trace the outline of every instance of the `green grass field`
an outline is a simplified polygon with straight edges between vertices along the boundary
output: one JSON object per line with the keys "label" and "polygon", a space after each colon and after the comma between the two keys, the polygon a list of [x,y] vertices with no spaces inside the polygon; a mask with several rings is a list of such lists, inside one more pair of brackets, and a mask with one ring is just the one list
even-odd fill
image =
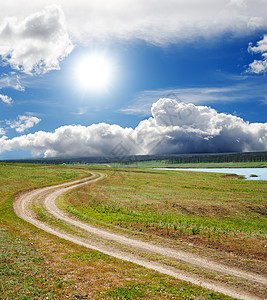
{"label": "green grass field", "polygon": [[[86,249],[48,234],[19,219],[13,212],[12,205],[16,195],[23,190],[54,184],[75,178],[84,176],[84,171],[88,168],[61,166],[14,164],[0,164],[0,299],[7,299],[153,299],[231,299],[225,296],[179,280],[151,271],[139,266],[110,257],[99,252]],[[146,225],[148,208],[151,207],[151,221],[158,213],[158,209],[166,209],[166,215],[162,214],[160,226],[166,230],[166,224],[171,223],[176,211],[168,208],[180,194],[174,196],[172,184],[176,184],[177,177],[170,176],[167,183],[156,180],[165,177],[164,173],[136,173],[115,172],[113,170],[105,181],[74,192],[73,204],[70,198],[66,197],[67,208],[83,214],[86,218],[94,211],[93,217],[96,222],[103,219],[122,227],[126,226],[125,216],[131,216],[128,226],[132,225],[137,231],[153,228],[152,223]],[[261,236],[261,226],[255,221],[246,229],[241,223],[240,228],[246,232],[252,229],[256,237]],[[240,185],[237,189],[248,191],[250,187]],[[98,199],[103,196],[105,197],[104,205],[100,204]],[[260,184],[257,190],[260,196],[262,188]],[[161,199],[163,191],[168,201]],[[256,205],[262,205],[260,198]],[[192,186],[185,182],[184,186]],[[191,191],[187,187],[183,191]],[[211,184],[207,178],[207,185]],[[165,222],[170,217],[170,222]]]}
{"label": "green grass field", "polygon": [[89,222],[107,224],[136,232],[163,236],[172,241],[181,240],[189,241],[200,245],[235,253],[250,258],[261,259],[266,258],[266,238],[267,220],[266,216],[267,188],[266,181],[249,181],[227,177],[223,178],[221,174],[189,172],[185,171],[166,171],[134,169],[130,172],[120,171],[105,171],[109,175],[106,179],[95,184],[82,187],[78,190],[74,190],[67,194],[61,204],[65,210]]}
{"label": "green grass field", "polygon": [[109,165],[113,167],[126,168],[126,167],[137,168],[135,167],[142,168],[161,168],[159,167],[168,168],[256,168],[267,167],[267,162],[229,162],[217,163],[213,162],[191,163],[171,163],[167,160],[153,160],[151,161],[134,161],[126,163],[110,163]]}

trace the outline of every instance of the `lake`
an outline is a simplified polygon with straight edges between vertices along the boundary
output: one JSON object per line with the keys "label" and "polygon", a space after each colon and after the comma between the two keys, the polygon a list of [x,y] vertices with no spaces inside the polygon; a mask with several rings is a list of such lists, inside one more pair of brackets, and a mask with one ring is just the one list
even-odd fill
{"label": "lake", "polygon": [[[246,179],[251,180],[267,180],[267,168],[196,168],[192,169],[186,168],[187,169],[175,168],[157,168],[155,169],[165,170],[169,170],[188,171],[207,172],[224,173],[231,174],[244,175]],[[253,175],[257,175],[257,177],[253,177]]]}

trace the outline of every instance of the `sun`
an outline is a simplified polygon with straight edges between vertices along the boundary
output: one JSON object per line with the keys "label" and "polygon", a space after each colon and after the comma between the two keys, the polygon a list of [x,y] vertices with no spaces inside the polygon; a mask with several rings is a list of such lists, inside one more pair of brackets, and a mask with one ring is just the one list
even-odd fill
{"label": "sun", "polygon": [[100,54],[91,54],[82,58],[79,62],[77,66],[76,76],[79,84],[82,89],[91,90],[98,90],[107,88],[110,84],[112,79],[112,75],[113,67],[111,62],[104,55]]}

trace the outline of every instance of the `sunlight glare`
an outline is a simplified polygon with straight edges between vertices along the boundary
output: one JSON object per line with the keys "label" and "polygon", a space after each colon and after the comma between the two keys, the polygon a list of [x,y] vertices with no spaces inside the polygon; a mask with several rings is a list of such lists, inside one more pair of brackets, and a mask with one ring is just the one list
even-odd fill
{"label": "sunlight glare", "polygon": [[79,63],[77,67],[77,79],[80,86],[84,89],[98,89],[96,90],[107,88],[111,81],[112,77],[112,66],[109,60],[105,56],[98,54],[91,54],[91,55],[84,57]]}

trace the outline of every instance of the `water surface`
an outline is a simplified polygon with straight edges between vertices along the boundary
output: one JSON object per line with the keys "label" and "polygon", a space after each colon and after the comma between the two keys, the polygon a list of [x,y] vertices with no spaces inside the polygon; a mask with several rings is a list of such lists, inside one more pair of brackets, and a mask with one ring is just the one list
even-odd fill
{"label": "water surface", "polygon": [[267,168],[182,168],[158,168],[156,169],[165,170],[170,170],[187,171],[208,172],[222,173],[231,174],[243,175],[246,179],[251,180],[267,180]]}

